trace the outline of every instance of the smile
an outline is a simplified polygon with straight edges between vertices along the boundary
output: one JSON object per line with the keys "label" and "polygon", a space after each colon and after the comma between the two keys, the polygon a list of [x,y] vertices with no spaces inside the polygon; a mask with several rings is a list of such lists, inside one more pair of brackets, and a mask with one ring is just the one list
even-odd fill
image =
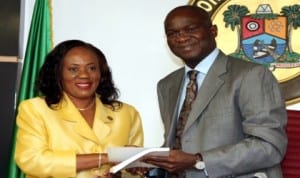
{"label": "smile", "polygon": [[92,84],[90,83],[77,83],[76,86],[80,88],[85,89],[90,88]]}

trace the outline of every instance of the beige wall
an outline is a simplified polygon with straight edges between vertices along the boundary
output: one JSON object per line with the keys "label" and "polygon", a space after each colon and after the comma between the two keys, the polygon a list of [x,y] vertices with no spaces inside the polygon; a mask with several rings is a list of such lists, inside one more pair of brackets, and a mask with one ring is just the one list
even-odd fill
{"label": "beige wall", "polygon": [[[121,100],[133,105],[138,109],[142,117],[145,133],[145,146],[159,146],[163,141],[163,128],[160,119],[156,93],[156,83],[165,75],[181,66],[181,61],[172,54],[167,46],[163,29],[163,21],[165,16],[169,10],[176,6],[187,4],[190,0],[124,0],[120,1],[104,0],[52,0],[53,30],[54,45],[64,40],[76,38],[90,42],[99,47],[105,54],[112,69],[114,79],[117,86],[121,92]],[[34,0],[26,0],[25,4],[24,33],[24,44],[26,44],[26,36],[33,7]],[[290,106],[290,108],[300,110],[300,104],[298,105]]]}
{"label": "beige wall", "polygon": [[16,56],[0,56],[0,62],[17,62],[18,60]]}

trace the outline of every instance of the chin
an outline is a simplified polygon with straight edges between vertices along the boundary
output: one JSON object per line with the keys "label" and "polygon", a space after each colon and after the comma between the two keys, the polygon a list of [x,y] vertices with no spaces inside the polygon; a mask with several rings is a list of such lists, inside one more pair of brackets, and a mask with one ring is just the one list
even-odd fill
{"label": "chin", "polygon": [[201,58],[199,56],[189,55],[190,56],[184,55],[186,56],[180,56],[181,59],[185,62],[196,61],[194,62],[198,61],[201,61]]}
{"label": "chin", "polygon": [[185,61],[188,60],[188,61],[193,60],[199,59],[200,57],[199,58],[200,55],[194,51],[190,51],[189,53],[183,53],[176,55]]}
{"label": "chin", "polygon": [[82,93],[78,93],[78,97],[83,98],[89,98],[94,96],[94,94],[89,92],[80,92]]}

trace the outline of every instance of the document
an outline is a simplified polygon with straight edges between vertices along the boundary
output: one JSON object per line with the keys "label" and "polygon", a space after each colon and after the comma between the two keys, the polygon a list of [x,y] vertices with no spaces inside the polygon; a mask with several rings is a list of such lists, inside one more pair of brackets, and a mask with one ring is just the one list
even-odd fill
{"label": "document", "polygon": [[166,147],[145,148],[143,147],[109,147],[107,150],[109,162],[116,162],[117,164],[110,168],[110,173],[115,173],[121,170],[126,168],[139,167],[156,167],[156,166],[139,161],[141,160],[143,156],[149,155],[162,156],[168,156],[169,154],[170,148]]}

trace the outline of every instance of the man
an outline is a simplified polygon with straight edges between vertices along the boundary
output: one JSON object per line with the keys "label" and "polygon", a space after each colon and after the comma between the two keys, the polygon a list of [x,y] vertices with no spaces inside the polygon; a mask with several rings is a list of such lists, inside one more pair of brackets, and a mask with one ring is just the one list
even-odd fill
{"label": "man", "polygon": [[[194,6],[181,6],[174,9],[165,17],[165,31],[169,47],[174,54],[183,60],[185,66],[175,71],[158,82],[158,96],[160,109],[165,131],[165,145],[173,148],[168,158],[153,156],[145,158],[145,162],[153,164],[167,171],[167,177],[205,178],[229,177],[248,178],[257,177],[282,178],[280,163],[284,156],[286,151],[287,140],[285,132],[286,118],[286,110],[277,81],[269,70],[260,65],[244,61],[227,56],[216,47],[217,26],[212,24],[208,13],[204,10]],[[180,111],[184,104],[186,86],[189,81],[187,74],[192,69],[198,71],[197,78],[198,91],[182,133],[178,134]],[[176,144],[176,138],[180,138],[179,148]]]}

